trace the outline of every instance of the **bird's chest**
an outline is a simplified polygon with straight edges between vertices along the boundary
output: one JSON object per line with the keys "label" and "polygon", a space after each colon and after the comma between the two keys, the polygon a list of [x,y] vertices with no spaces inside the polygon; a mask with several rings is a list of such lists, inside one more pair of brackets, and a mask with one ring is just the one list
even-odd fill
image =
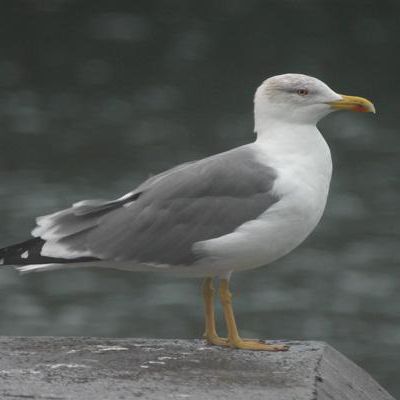
{"label": "bird's chest", "polygon": [[[310,147],[299,144],[298,148],[291,147],[282,150],[278,148],[273,152],[266,153],[265,162],[276,170],[277,176],[273,186],[274,193],[279,196],[280,200],[264,213],[259,220],[260,225],[264,239],[270,241],[278,256],[297,246],[311,233],[318,223],[324,211],[328,195],[332,171],[332,163],[329,148],[321,136],[316,138]],[[261,155],[260,160],[264,160]]]}
{"label": "bird's chest", "polygon": [[321,216],[326,204],[332,172],[332,162],[329,147],[318,131],[302,140],[293,140],[289,143],[283,142],[270,143],[266,148],[260,147],[259,160],[276,170],[277,176],[272,190],[281,198],[276,207],[289,216],[303,220],[305,225],[313,229]]}
{"label": "bird's chest", "polygon": [[319,220],[325,207],[329,190],[331,175],[331,164],[330,159],[324,161],[312,160],[289,160],[285,165],[280,167],[277,179],[274,186],[274,190],[277,195],[281,197],[280,206],[289,215],[296,216],[300,219],[310,223],[311,225],[316,224]]}

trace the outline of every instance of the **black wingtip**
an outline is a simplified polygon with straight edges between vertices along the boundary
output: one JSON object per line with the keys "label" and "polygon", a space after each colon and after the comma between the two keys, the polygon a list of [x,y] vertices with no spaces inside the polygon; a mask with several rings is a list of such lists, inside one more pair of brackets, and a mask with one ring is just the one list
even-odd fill
{"label": "black wingtip", "polygon": [[99,259],[92,257],[82,257],[70,259],[48,257],[41,255],[41,251],[46,240],[36,237],[38,238],[33,238],[20,243],[16,244],[0,249],[0,265],[26,265],[41,264],[54,263],[61,264],[94,261],[98,261]]}

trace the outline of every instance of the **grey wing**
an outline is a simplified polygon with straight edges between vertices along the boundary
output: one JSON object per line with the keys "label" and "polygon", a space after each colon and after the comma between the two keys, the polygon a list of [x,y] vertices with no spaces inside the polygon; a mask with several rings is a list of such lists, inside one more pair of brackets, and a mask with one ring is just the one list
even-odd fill
{"label": "grey wing", "polygon": [[276,174],[274,170],[259,163],[254,159],[252,151],[246,146],[198,161],[180,166],[152,178],[124,197],[113,202],[83,202],[75,206],[75,212],[71,214],[71,209],[60,212],[58,219],[50,216],[38,221],[39,227],[33,233],[49,241],[43,248],[46,256],[65,257],[91,256],[102,260],[129,261],[141,263],[180,265],[190,265],[197,259],[192,250],[195,243],[228,234],[247,221],[255,219],[279,199],[272,190]]}

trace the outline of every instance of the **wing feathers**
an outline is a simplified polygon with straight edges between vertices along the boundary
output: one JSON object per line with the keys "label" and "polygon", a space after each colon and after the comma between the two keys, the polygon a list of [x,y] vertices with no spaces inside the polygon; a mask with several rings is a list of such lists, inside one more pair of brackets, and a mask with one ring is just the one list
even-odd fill
{"label": "wing feathers", "polygon": [[260,164],[255,160],[253,152],[248,145],[233,150],[195,162],[184,164],[149,179],[133,191],[118,199],[110,201],[98,200],[87,200],[74,204],[71,208],[52,214],[37,219],[37,226],[32,233],[46,241],[41,251],[42,256],[61,258],[71,261],[80,257],[90,257],[102,260],[127,261],[134,263],[143,263],[165,265],[190,265],[197,259],[192,249],[195,243],[230,233],[242,224],[256,218],[279,199],[273,190],[276,173],[273,169]]}

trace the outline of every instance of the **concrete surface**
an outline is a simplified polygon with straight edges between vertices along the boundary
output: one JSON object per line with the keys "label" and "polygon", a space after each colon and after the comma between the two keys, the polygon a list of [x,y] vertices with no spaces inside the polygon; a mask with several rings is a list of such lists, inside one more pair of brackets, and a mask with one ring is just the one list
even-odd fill
{"label": "concrete surface", "polygon": [[190,400],[209,399],[251,400],[256,399],[279,400],[336,400],[388,400],[393,398],[366,373],[345,357],[326,344],[317,342],[290,342],[290,350],[285,353],[273,353],[242,351],[212,347],[199,340],[161,340],[41,337],[1,337],[0,342],[0,400],[26,399],[55,400],[77,399],[82,400],[151,399],[186,399]]}

